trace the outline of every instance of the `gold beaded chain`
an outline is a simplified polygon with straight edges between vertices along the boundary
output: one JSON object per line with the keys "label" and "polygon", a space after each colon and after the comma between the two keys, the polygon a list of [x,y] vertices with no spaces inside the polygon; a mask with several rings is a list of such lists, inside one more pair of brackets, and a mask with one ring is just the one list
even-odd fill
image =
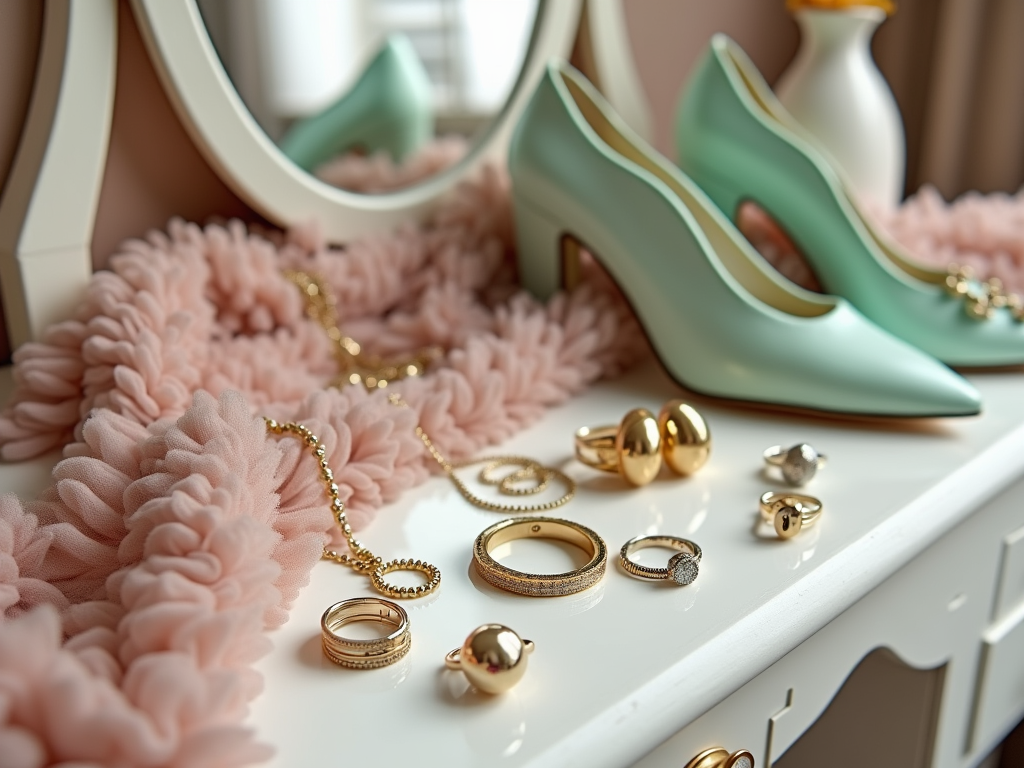
{"label": "gold beaded chain", "polygon": [[[565,505],[575,496],[576,482],[560,470],[543,465],[531,458],[514,455],[485,457],[457,462],[450,462],[443,456],[421,426],[417,425],[416,432],[430,454],[441,467],[464,498],[474,505],[489,511],[517,514],[549,511]],[[501,493],[512,496],[518,496],[536,494],[546,489],[552,479],[556,479],[566,487],[565,493],[557,499],[533,505],[504,505],[495,503],[474,494],[456,474],[455,470],[484,463],[478,477],[481,483],[497,486]],[[388,396],[390,402],[399,407],[409,407],[397,392]],[[520,468],[499,477],[494,476],[494,470],[511,466]],[[533,481],[533,485],[523,487],[522,483]]]}
{"label": "gold beaded chain", "polygon": [[[436,566],[421,560],[397,559],[385,562],[354,538],[352,528],[348,522],[344,504],[338,494],[339,490],[326,457],[326,449],[316,435],[307,426],[292,422],[279,423],[273,419],[264,417],[268,432],[275,435],[291,435],[302,441],[310,450],[320,467],[320,477],[330,500],[332,513],[349,546],[349,553],[340,553],[325,546],[322,557],[350,567],[358,573],[368,576],[374,588],[379,592],[391,598],[408,599],[429,595],[440,586],[441,572]],[[416,571],[422,573],[427,579],[426,583],[416,587],[399,587],[384,580],[385,575],[396,571]]]}
{"label": "gold beaded chain", "polygon": [[440,357],[442,351],[436,347],[424,348],[408,359],[390,359],[364,353],[360,344],[350,336],[345,335],[338,325],[336,301],[333,292],[323,277],[298,270],[284,270],[284,276],[298,287],[305,299],[307,316],[322,327],[334,345],[334,354],[339,366],[339,372],[329,386],[340,388],[348,384],[362,384],[369,390],[385,388],[390,382],[413,376],[421,376],[428,366]]}

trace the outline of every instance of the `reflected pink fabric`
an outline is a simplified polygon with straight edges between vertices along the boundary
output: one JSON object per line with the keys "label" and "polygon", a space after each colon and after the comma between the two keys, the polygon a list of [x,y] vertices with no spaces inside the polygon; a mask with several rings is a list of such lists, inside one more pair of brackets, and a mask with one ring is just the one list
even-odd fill
{"label": "reflected pink fabric", "polygon": [[[237,223],[201,228],[180,221],[125,246],[93,280],[73,319],[52,327],[40,343],[25,345],[16,355],[17,392],[0,419],[0,450],[6,460],[24,459],[63,445],[51,487],[35,502],[0,496],[0,765],[30,768],[47,765],[232,766],[263,760],[269,753],[241,723],[261,684],[250,665],[269,649],[265,631],[281,624],[328,540],[339,543],[312,458],[294,439],[267,436],[260,414],[305,422],[322,438],[355,528],[365,526],[379,507],[426,478],[431,463],[413,430],[418,420],[450,458],[466,457],[511,435],[599,377],[613,374],[643,354],[640,331],[612,285],[591,270],[582,289],[542,305],[516,289],[507,178],[489,169],[479,179],[460,188],[427,228],[412,226],[335,249],[320,243],[314,230],[260,236]],[[377,352],[399,352],[430,344],[447,350],[439,369],[398,386],[411,408],[392,407],[381,392],[323,390],[334,366],[324,331],[306,318],[297,289],[280,275],[286,266],[324,274],[337,293],[345,329]]]}
{"label": "reflected pink fabric", "polygon": [[327,183],[347,190],[365,193],[378,193],[403,188],[435,174],[457,163],[468,151],[470,145],[466,138],[455,135],[435,139],[401,163],[394,163],[386,152],[381,151],[367,158],[353,153],[341,155],[316,168],[315,175]]}

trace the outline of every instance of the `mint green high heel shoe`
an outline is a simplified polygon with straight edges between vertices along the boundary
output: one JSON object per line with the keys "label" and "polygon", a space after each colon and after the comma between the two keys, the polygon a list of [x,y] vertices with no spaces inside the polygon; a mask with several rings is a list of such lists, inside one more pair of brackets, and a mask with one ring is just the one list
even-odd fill
{"label": "mint green high heel shoe", "polygon": [[281,151],[300,167],[311,172],[319,165],[347,150],[360,149],[370,154],[382,149],[398,162],[417,149],[433,136],[433,119],[431,87],[428,77],[410,41],[403,35],[391,35],[353,86],[336,101],[318,114],[295,122],[280,142]]}
{"label": "mint green high heel shoe", "polygon": [[[716,35],[688,82],[677,111],[676,138],[679,164],[728,216],[735,217],[742,202],[749,200],[766,210],[784,228],[803,253],[825,291],[843,297],[879,326],[948,364],[958,366],[1000,366],[1024,364],[1024,324],[1015,319],[1009,307],[996,309],[1000,298],[981,306],[967,295],[968,281],[952,279],[961,292],[946,290],[948,274],[918,265],[897,245],[878,232],[862,214],[835,166],[780,104],[751,61],[735,43],[724,35]],[[982,285],[969,291],[986,299]]]}
{"label": "mint green high heel shoe", "polygon": [[582,75],[567,64],[550,64],[527,106],[512,139],[509,162],[513,185],[520,276],[526,288],[544,299],[560,288],[572,272],[573,242],[584,244],[611,274],[630,301],[668,373],[690,390],[732,400],[861,416],[912,417],[970,415],[979,411],[979,395],[969,383],[936,361],[868,322],[844,300],[804,291],[777,275],[692,181],[635,135]]}

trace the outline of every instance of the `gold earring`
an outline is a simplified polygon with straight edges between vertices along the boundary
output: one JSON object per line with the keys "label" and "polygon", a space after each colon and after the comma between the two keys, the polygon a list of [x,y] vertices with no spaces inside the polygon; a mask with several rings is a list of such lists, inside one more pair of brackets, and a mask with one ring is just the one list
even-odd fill
{"label": "gold earring", "polygon": [[705,421],[698,411],[681,400],[671,400],[662,407],[657,418],[648,409],[636,408],[627,413],[618,426],[584,427],[577,431],[575,437],[575,456],[583,463],[602,471],[619,473],[633,486],[647,485],[658,475],[663,461],[678,474],[690,475],[706,463],[711,450],[711,436]]}
{"label": "gold earring", "polygon": [[685,476],[694,473],[706,463],[710,455],[711,447],[711,434],[706,422],[698,411],[683,400],[675,399],[663,404],[658,417],[659,432],[662,439],[662,454],[667,464],[677,473]]}
{"label": "gold earring", "polygon": [[527,666],[527,656],[534,651],[534,642],[522,639],[514,630],[499,624],[484,624],[473,630],[460,648],[453,650],[446,655],[445,662],[447,668],[462,671],[470,683],[480,691],[491,694],[504,693],[516,685],[525,673]]}

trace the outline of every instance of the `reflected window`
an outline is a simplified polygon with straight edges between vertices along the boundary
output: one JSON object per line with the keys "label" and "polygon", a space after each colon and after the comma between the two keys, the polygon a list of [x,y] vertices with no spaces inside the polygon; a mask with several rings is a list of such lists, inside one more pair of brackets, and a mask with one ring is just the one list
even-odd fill
{"label": "reflected window", "polygon": [[294,120],[318,113],[348,90],[389,34],[401,33],[409,38],[432,82],[437,133],[473,134],[501,108],[512,89],[525,56],[535,16],[535,0],[198,0],[201,13],[227,72],[255,118],[270,136],[277,140]]}

